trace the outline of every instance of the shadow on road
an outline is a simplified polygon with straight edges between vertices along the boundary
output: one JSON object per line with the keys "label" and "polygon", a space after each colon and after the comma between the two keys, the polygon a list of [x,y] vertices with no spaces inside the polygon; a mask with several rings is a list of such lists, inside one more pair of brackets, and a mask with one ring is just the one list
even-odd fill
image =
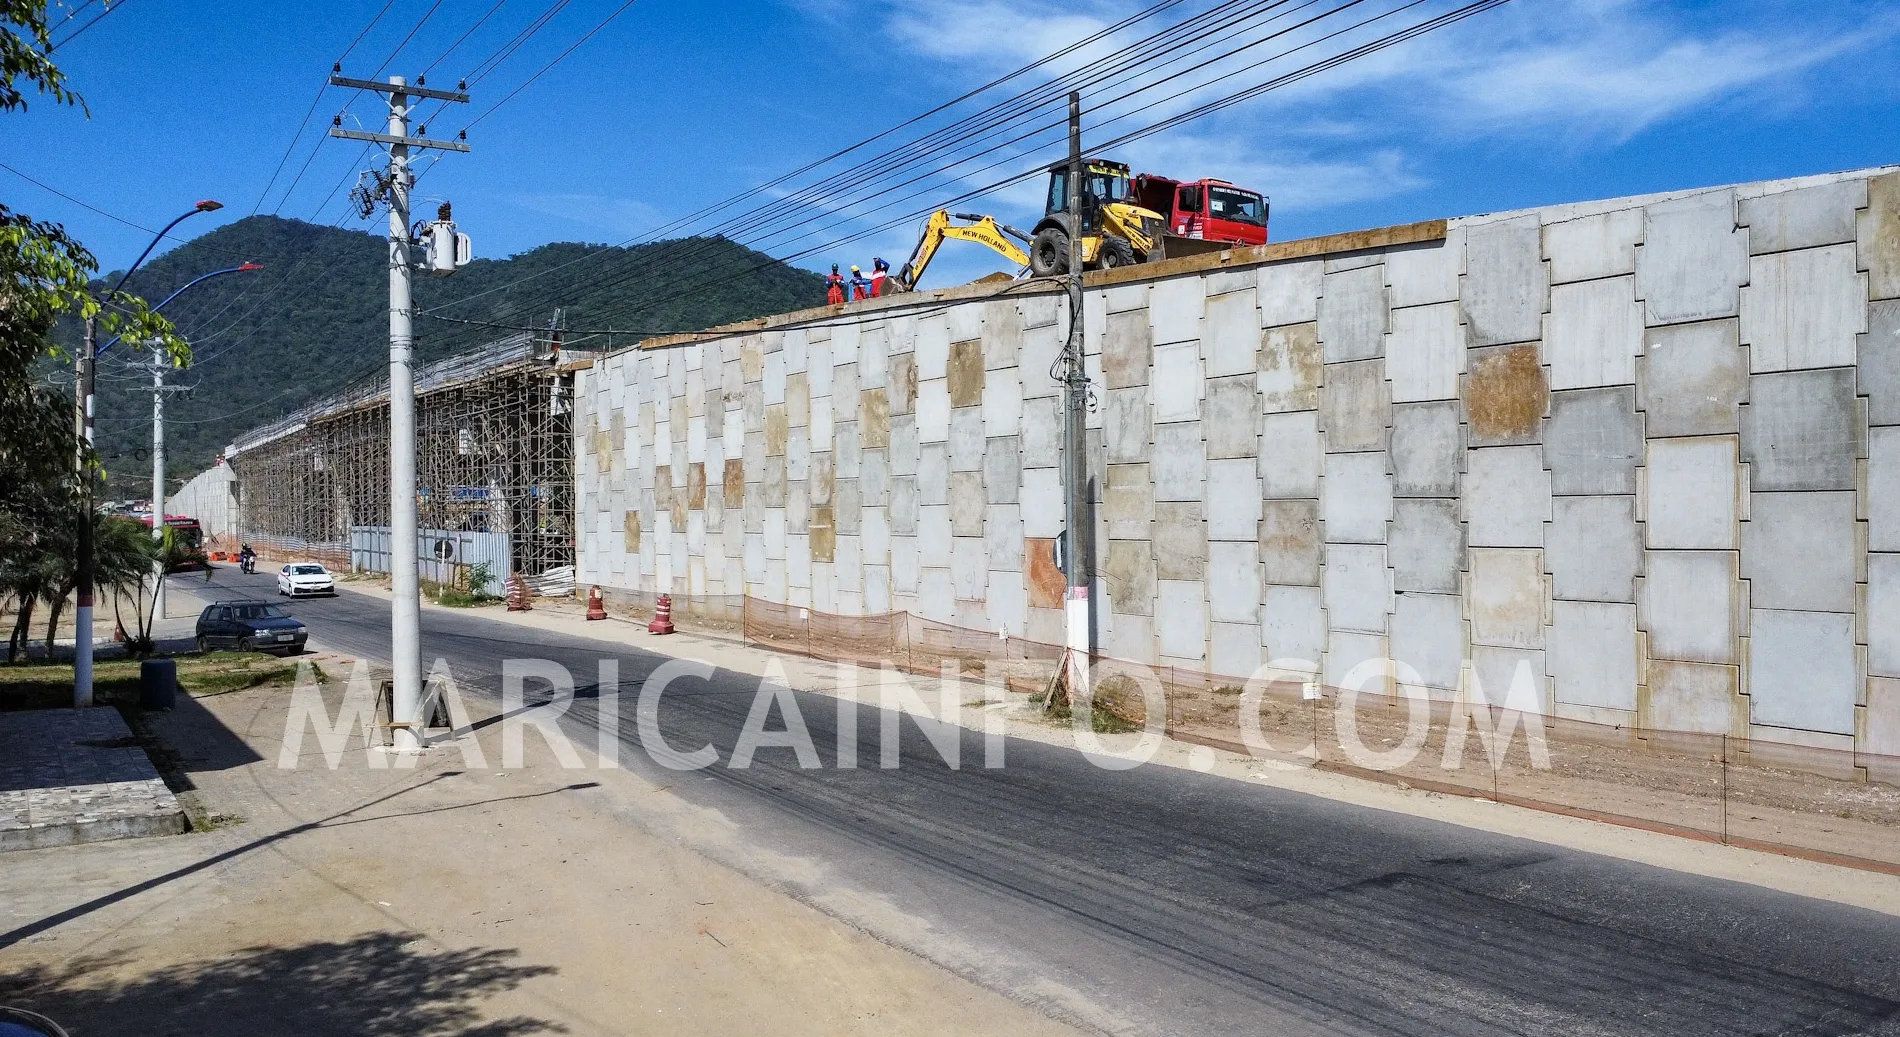
{"label": "shadow on road", "polygon": [[0,980],[0,1002],[40,1012],[58,1021],[76,1037],[98,1034],[192,1035],[196,1037],[245,1037],[265,1033],[294,1033],[311,1037],[504,1037],[567,1032],[561,1025],[523,1016],[483,1021],[482,1000],[557,970],[551,967],[519,964],[513,949],[430,950],[411,934],[376,933],[341,942],[314,942],[291,947],[253,947],[227,956],[166,967],[131,979],[100,979],[124,966],[124,959],[83,957],[55,967],[39,966]]}

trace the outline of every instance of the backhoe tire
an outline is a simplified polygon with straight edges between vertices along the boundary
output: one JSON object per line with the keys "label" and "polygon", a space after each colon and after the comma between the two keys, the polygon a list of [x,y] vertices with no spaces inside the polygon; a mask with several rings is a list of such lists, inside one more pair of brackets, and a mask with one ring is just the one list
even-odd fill
{"label": "backhoe tire", "polygon": [[1032,242],[1030,253],[1031,272],[1038,277],[1046,277],[1067,273],[1070,250],[1070,240],[1068,234],[1059,227],[1046,227],[1037,233]]}
{"label": "backhoe tire", "polygon": [[1102,270],[1135,265],[1136,259],[1132,244],[1125,238],[1114,236],[1104,236],[1099,262]]}

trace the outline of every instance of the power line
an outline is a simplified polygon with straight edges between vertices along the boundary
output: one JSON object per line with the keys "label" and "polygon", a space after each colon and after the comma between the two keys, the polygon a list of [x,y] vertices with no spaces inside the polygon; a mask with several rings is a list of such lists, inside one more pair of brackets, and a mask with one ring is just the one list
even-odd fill
{"label": "power line", "polygon": [[587,42],[633,5],[638,0],[626,0],[593,28],[508,94],[478,115],[463,128],[472,128],[525,89]]}
{"label": "power line", "polygon": [[[1339,54],[1320,60],[1276,78],[1227,96],[1192,110],[1140,128],[1096,146],[1092,151],[1106,151],[1291,83],[1499,6],[1509,0],[1479,0],[1473,3]],[[747,272],[755,271],[779,262],[789,262],[827,248],[866,236],[918,217],[937,207],[932,206],[784,257],[753,265]],[[681,278],[654,286],[648,296],[617,312],[634,312],[665,295],[694,290],[699,284],[681,285]],[[944,204],[952,205],[1000,189],[1038,174],[1041,168],[1034,168],[965,193]],[[1322,38],[1331,38],[1396,12],[1389,11]],[[1195,89],[1201,89],[1246,70],[1231,71]],[[1173,98],[1165,98],[1136,110],[1146,110]],[[1119,120],[1133,113],[1125,113],[1096,125]],[[1413,7],[1424,0],[1415,0],[1398,10]],[[1321,41],[1311,41],[1297,50]],[[731,276],[728,271],[718,276]]]}
{"label": "power line", "polygon": [[433,16],[442,5],[443,0],[436,0],[384,60],[377,67],[375,73],[369,78],[379,78],[388,67],[415,36]]}
{"label": "power line", "polygon": [[48,46],[46,54],[50,56],[58,49],[67,45],[105,18],[126,5],[131,0],[105,0],[105,5],[101,12],[74,30],[62,40],[55,42]]}
{"label": "power line", "polygon": [[[314,113],[329,85],[327,77],[319,86],[317,91],[273,172],[252,208],[250,215],[255,215],[283,170]],[[384,4],[339,56],[335,64],[340,65],[368,35],[393,6],[396,0],[387,0]],[[288,200],[290,189],[286,189],[284,200]],[[317,149],[321,148],[322,138],[317,143]],[[303,169],[309,168],[307,161]]]}
{"label": "power line", "polygon": [[435,69],[438,65],[465,42],[508,2],[508,0],[497,0],[476,22],[422,70],[424,76]]}

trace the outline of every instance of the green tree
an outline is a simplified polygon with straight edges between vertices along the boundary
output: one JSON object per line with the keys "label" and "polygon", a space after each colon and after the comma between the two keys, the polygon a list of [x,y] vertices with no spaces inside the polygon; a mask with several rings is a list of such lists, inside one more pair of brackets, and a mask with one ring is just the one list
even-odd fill
{"label": "green tree", "polygon": [[[0,590],[17,611],[10,656],[21,648],[34,602],[47,600],[55,623],[64,598],[54,605],[45,595],[65,582],[54,578],[73,560],[74,511],[81,485],[75,470],[78,460],[97,470],[90,450],[81,455],[71,405],[36,381],[33,366],[43,358],[70,359],[51,336],[61,317],[98,321],[102,333],[165,350],[182,363],[190,353],[169,322],[153,313],[143,300],[124,292],[101,298],[90,287],[98,265],[92,254],[57,225],[40,221],[0,204],[0,473]],[[0,0],[0,113],[25,109],[30,92],[61,104],[85,107],[50,58],[49,24],[44,0]]]}

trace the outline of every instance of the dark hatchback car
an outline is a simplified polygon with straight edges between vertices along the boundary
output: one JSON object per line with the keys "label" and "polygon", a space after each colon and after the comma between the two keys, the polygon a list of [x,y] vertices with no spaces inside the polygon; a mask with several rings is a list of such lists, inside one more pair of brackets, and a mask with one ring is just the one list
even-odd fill
{"label": "dark hatchback car", "polygon": [[200,651],[227,647],[245,651],[279,651],[292,655],[302,653],[307,639],[307,628],[281,606],[264,601],[228,601],[214,603],[204,609],[197,622],[196,637]]}

